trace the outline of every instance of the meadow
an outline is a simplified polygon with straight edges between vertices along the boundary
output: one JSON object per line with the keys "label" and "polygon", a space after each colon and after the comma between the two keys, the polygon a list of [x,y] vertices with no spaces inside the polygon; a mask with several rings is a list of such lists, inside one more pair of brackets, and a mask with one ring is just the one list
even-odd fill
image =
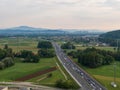
{"label": "meadow", "polygon": [[[57,70],[51,72],[37,77],[33,78],[29,80],[26,81],[29,82],[27,81],[32,82],[35,84],[45,85],[50,86],[54,86],[57,80],[62,79],[62,80],[66,80],[65,75],[64,77],[63,73],[67,76],[67,80],[68,78],[72,83],[74,88],[79,88],[79,87],[76,83],[71,77],[65,70],[62,66],[61,64],[56,57],[52,57],[54,58],[40,58],[40,59],[39,63],[22,63],[20,60],[20,58],[15,58],[15,62],[16,62],[14,66],[7,68],[3,70],[0,70],[0,80],[1,82],[6,81],[13,81],[18,78],[23,77],[27,75],[32,74],[41,70],[45,70],[51,67],[57,67]],[[12,48],[13,52],[19,52],[21,50],[29,50],[35,52],[33,53],[37,53],[38,49],[37,47],[38,41],[41,39],[35,38],[29,38],[25,37],[24,39],[23,37],[17,38],[13,37],[11,38],[0,38],[0,48],[4,48],[4,45],[7,44],[8,44],[9,49],[10,48]],[[48,78],[47,75],[51,73],[52,75],[52,76]],[[58,66],[59,64],[59,68]]]}
{"label": "meadow", "polygon": [[9,48],[12,48],[13,50],[13,52],[17,52],[21,50],[30,50],[34,52],[35,53],[37,53],[37,49],[38,51],[37,46],[39,39],[35,38],[31,38],[23,37],[25,38],[21,37],[17,38],[16,37],[12,37],[10,38],[0,38],[0,48],[3,48],[5,44],[8,44]]}
{"label": "meadow", "polygon": [[4,69],[5,70],[0,70],[0,81],[13,81],[18,78],[31,74],[41,70],[44,70],[49,68],[55,66],[54,59],[55,58],[42,58],[39,63],[23,63],[17,60],[16,61],[15,65],[11,67]]}
{"label": "meadow", "polygon": [[[96,49],[99,49],[109,51],[115,51],[114,48],[115,47],[107,46],[95,46]],[[91,48],[92,47],[83,46],[85,47],[81,46],[76,46],[76,49],[80,50],[78,49],[83,50],[87,48]]]}

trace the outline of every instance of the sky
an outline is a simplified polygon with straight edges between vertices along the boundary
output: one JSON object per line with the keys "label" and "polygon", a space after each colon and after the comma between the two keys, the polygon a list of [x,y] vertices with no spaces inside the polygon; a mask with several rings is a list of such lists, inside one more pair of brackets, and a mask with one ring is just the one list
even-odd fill
{"label": "sky", "polygon": [[35,27],[59,29],[97,29],[105,31],[120,29],[120,0],[0,0],[0,28],[5,28],[12,27],[21,26],[25,25]]}

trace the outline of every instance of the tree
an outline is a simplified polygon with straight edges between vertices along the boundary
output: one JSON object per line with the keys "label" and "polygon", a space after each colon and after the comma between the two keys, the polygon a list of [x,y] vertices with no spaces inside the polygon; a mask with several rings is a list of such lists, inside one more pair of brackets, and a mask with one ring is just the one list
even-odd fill
{"label": "tree", "polygon": [[12,48],[8,48],[8,45],[6,43],[3,50],[6,52],[6,57],[12,57],[13,59],[13,55]]}
{"label": "tree", "polygon": [[1,49],[0,50],[0,60],[1,60],[6,57],[6,51]]}
{"label": "tree", "polygon": [[5,64],[2,62],[0,62],[0,70],[1,70],[5,68]]}
{"label": "tree", "polygon": [[31,59],[32,58],[33,59],[32,62],[37,63],[41,60],[40,59],[38,55],[32,55]]}
{"label": "tree", "polygon": [[8,45],[6,44],[5,43],[4,49],[8,49]]}
{"label": "tree", "polygon": [[5,49],[6,55],[6,57],[12,57],[13,59],[13,53],[11,48],[7,48],[9,49]]}
{"label": "tree", "polygon": [[51,74],[50,72],[47,76],[47,78],[49,78],[53,76],[52,72]]}
{"label": "tree", "polygon": [[20,57],[25,58],[29,55],[30,56],[34,55],[33,54],[33,52],[31,51],[26,50],[22,50],[21,52],[20,50]]}
{"label": "tree", "polygon": [[103,64],[108,65],[114,62],[115,60],[112,56],[108,55],[104,57],[106,58],[105,59],[103,63]]}
{"label": "tree", "polygon": [[39,55],[35,54],[31,51],[25,50],[24,50],[20,51],[20,52],[15,54],[16,57],[24,58],[21,60],[24,62],[29,62],[38,63],[40,59]]}
{"label": "tree", "polygon": [[52,43],[48,41],[39,41],[37,48],[41,48],[48,49],[52,48]]}
{"label": "tree", "polygon": [[44,57],[48,58],[56,56],[55,55],[55,54],[53,50],[44,49],[40,49],[39,51],[38,49],[38,54],[40,57]]}
{"label": "tree", "polygon": [[5,67],[9,67],[14,65],[15,64],[13,59],[10,57],[6,57],[8,58],[4,58],[2,61],[5,65]]}
{"label": "tree", "polygon": [[101,66],[103,62],[104,58],[104,57],[96,52],[90,52],[86,53],[79,55],[78,60],[78,62],[88,67],[95,68]]}
{"label": "tree", "polygon": [[69,80],[63,81],[65,80],[60,79],[56,81],[56,87],[61,88],[68,89],[72,89],[73,87],[72,82]]}
{"label": "tree", "polygon": [[75,47],[72,43],[68,42],[61,45],[62,50],[63,49],[75,49]]}
{"label": "tree", "polygon": [[73,57],[74,58],[78,57],[77,56],[76,52],[74,51],[70,51],[72,52],[68,52],[68,55]]}

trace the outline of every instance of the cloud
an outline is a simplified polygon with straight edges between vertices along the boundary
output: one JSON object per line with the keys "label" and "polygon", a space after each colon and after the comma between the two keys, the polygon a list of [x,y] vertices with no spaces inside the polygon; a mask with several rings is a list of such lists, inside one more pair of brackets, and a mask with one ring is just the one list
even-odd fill
{"label": "cloud", "polygon": [[0,10],[1,14],[0,15],[0,20],[3,22],[0,22],[0,26],[3,27],[7,27],[16,25],[20,25],[24,24],[27,25],[31,25],[39,27],[58,28],[88,28],[107,29],[113,29],[114,27],[111,28],[111,26],[115,26],[115,28],[120,28],[119,25],[120,21],[119,15],[120,17],[120,0],[0,0]]}

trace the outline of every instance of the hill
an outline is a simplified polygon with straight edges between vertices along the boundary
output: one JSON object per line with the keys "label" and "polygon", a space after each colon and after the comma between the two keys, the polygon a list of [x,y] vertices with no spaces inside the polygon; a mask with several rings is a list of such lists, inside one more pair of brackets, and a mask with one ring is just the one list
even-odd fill
{"label": "hill", "polygon": [[104,38],[113,39],[120,39],[120,30],[115,30],[117,31],[113,31],[105,33],[100,35],[100,37]]}
{"label": "hill", "polygon": [[103,32],[96,31],[98,32],[95,31],[97,30],[88,30],[80,29],[82,30],[76,29],[53,29],[41,28],[37,28],[26,26],[21,26],[17,27],[3,29],[0,29],[0,37],[5,36],[34,36],[49,35],[75,35],[76,37],[76,35],[80,36],[91,35],[99,35],[103,33]]}
{"label": "hill", "polygon": [[25,35],[23,36],[34,36],[45,35],[49,35],[60,34],[64,34],[68,32],[61,30],[57,30],[42,28],[35,28],[27,26],[18,26],[20,27],[16,27],[4,29],[0,29],[0,36],[19,36],[17,35],[21,36]]}

